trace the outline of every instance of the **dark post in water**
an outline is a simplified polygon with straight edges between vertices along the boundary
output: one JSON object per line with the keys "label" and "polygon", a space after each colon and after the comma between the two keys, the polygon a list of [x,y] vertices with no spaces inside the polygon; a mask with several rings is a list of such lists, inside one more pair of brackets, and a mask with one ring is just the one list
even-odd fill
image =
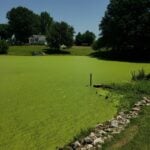
{"label": "dark post in water", "polygon": [[92,73],[90,73],[90,88],[92,85]]}

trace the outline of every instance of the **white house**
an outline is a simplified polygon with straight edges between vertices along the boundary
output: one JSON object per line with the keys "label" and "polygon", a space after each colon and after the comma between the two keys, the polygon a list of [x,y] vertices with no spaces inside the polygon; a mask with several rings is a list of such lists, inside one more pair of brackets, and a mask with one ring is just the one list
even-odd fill
{"label": "white house", "polygon": [[29,44],[43,44],[47,45],[46,36],[44,35],[31,35],[33,36],[29,37]]}

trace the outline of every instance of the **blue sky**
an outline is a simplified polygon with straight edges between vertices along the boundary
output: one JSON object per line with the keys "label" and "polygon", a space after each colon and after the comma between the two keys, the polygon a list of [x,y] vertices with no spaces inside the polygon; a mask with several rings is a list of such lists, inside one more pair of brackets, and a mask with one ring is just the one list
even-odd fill
{"label": "blue sky", "polygon": [[98,26],[102,17],[103,17],[107,6],[109,2],[109,0],[0,0],[0,23],[7,23],[6,14],[12,7],[22,6],[26,7],[32,10],[36,13],[40,14],[41,13],[39,12],[46,11],[57,21],[65,21],[74,27],[76,32],[83,32],[87,30],[89,30],[93,32],[97,35],[99,34]]}

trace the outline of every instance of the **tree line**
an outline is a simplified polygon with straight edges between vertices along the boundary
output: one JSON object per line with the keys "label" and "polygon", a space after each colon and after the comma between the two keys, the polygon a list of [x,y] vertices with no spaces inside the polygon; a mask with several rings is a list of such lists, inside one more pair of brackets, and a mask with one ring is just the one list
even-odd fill
{"label": "tree line", "polygon": [[95,36],[92,32],[88,31],[84,33],[77,33],[74,40],[74,35],[75,31],[74,28],[65,22],[57,22],[46,12],[42,12],[39,16],[32,11],[28,9],[23,7],[19,7],[11,9],[7,14],[8,24],[0,24],[0,34],[1,38],[6,39],[14,33],[16,40],[23,43],[27,42],[29,36],[33,34],[42,34],[46,35],[49,47],[53,49],[59,49],[62,44],[66,45],[67,47],[71,47],[74,43],[77,45],[92,45],[93,49],[98,50],[101,56],[105,55],[109,57],[123,58],[121,57],[131,58],[142,57],[140,58],[150,57],[150,0],[111,0],[107,7],[107,9],[104,16],[100,22],[99,27],[100,34],[99,38],[95,41]]}
{"label": "tree line", "polygon": [[122,57],[131,58],[129,59],[136,58],[146,58],[144,57],[150,58],[150,0],[110,0],[110,2],[103,18],[99,25],[100,35],[99,39],[93,44],[93,48],[97,50],[100,50],[105,48],[105,53],[111,57],[121,58]]}
{"label": "tree line", "polygon": [[[28,9],[29,8],[21,7],[16,7],[18,8],[13,8],[9,11],[7,12],[6,16],[8,20],[8,24],[0,24],[0,35],[1,39],[5,39],[3,40],[10,39],[14,34],[13,40],[15,40],[15,44],[23,44],[28,43],[28,39],[31,35],[35,34],[36,35],[44,35],[47,37],[47,41],[50,48],[59,50],[61,45],[65,45],[66,47],[70,47],[75,43],[74,40],[74,35],[75,31],[73,27],[67,23],[63,21],[62,22],[58,22],[53,19],[48,12],[43,12],[42,11],[40,15],[34,13],[33,11]],[[87,31],[86,32],[82,37],[82,43],[78,44],[86,43],[87,45],[91,45],[95,38],[95,37],[94,33]],[[78,40],[78,36],[76,36],[75,41],[77,41]]]}

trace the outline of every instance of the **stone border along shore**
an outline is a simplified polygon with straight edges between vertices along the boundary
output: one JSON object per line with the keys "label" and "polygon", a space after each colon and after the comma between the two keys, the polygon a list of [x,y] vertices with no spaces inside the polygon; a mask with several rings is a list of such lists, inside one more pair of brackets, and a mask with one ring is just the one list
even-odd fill
{"label": "stone border along shore", "polygon": [[125,130],[125,129],[130,122],[131,119],[136,118],[138,117],[139,113],[141,110],[143,106],[150,106],[150,98],[144,97],[143,98],[143,99],[135,103],[133,107],[130,111],[126,113],[122,112],[120,112],[111,120],[107,121],[102,124],[100,124],[96,125],[96,126],[88,136],[78,140],[68,145],[63,148],[59,148],[58,150],[99,150],[101,149],[103,144],[108,141],[111,141],[114,135],[121,133],[121,131]]}

